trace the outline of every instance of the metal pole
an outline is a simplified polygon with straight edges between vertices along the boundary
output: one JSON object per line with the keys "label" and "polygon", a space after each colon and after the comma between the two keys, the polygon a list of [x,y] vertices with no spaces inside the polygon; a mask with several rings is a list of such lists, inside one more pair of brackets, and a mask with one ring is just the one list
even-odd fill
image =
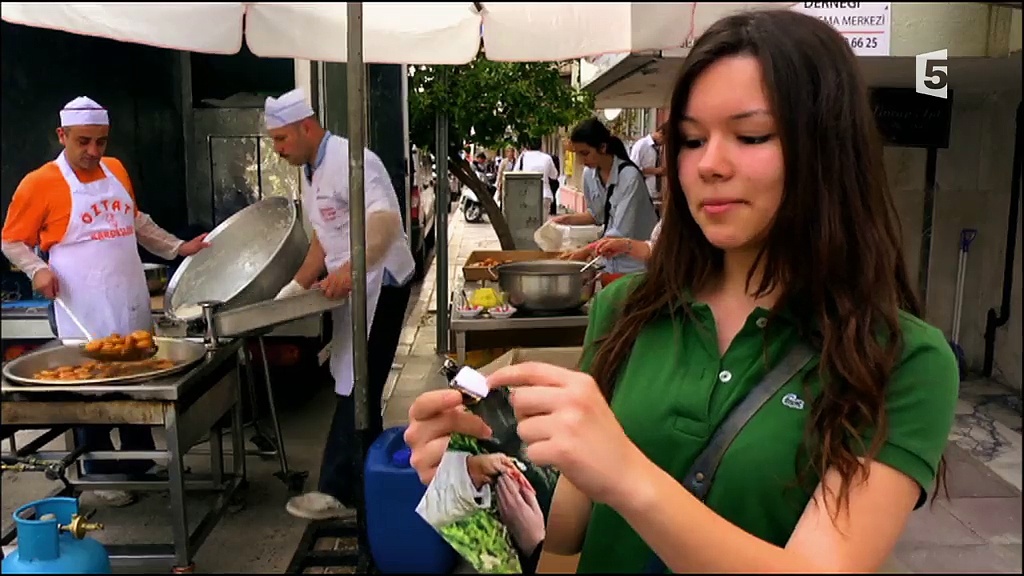
{"label": "metal pole", "polygon": [[368,448],[368,431],[367,396],[368,388],[366,291],[364,155],[365,141],[365,70],[363,56],[363,38],[362,3],[350,1],[347,5],[347,74],[349,154],[350,237],[352,276],[352,289],[350,300],[353,336],[353,391],[355,403],[356,485],[357,532],[359,555],[357,572],[364,572],[369,563],[369,547],[366,526],[366,505],[362,470]]}
{"label": "metal pole", "polygon": [[365,73],[362,50],[362,3],[352,2],[346,4],[348,9],[348,54],[347,67],[349,150],[350,240],[353,287],[350,300],[353,332],[353,367],[356,414],[356,429],[361,431],[367,429],[366,397],[367,362],[366,297],[364,156],[365,140]]}
{"label": "metal pole", "polygon": [[[436,354],[444,354],[448,352],[449,296],[449,252],[448,248],[449,198],[448,157],[449,141],[447,112],[439,111],[436,116],[436,149],[435,153],[437,170],[436,191],[435,197],[436,203],[435,213],[437,217],[435,238],[436,286],[435,290],[436,304]],[[447,67],[443,66],[438,67],[437,81],[446,86]]]}

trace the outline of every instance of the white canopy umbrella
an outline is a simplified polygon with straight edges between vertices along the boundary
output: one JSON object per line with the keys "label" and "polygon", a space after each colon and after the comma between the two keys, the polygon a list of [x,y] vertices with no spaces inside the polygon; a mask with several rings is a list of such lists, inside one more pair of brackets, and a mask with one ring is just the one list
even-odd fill
{"label": "white canopy umbrella", "polygon": [[58,30],[81,35],[92,36],[171,49],[214,54],[236,54],[242,48],[244,3],[56,3],[48,2],[32,3],[2,2],[0,6],[0,17],[9,23]]}
{"label": "white canopy umbrella", "polygon": [[[508,2],[484,3],[457,2],[403,3],[382,2],[363,5],[364,63],[437,64],[466,64],[476,57],[482,37],[488,59],[503,61],[558,61],[598,54],[666,49],[681,46],[689,35],[694,2],[656,3],[572,3]],[[256,56],[343,62],[347,60],[347,3],[31,3],[3,2],[2,19],[12,23],[179,50],[219,54],[237,54],[244,41]]]}

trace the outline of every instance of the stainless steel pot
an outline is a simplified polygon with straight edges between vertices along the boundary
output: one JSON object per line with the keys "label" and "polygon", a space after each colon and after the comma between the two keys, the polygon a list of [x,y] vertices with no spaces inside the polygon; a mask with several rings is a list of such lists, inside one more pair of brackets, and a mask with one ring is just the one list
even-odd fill
{"label": "stainless steel pot", "polygon": [[162,293],[166,288],[168,281],[168,266],[162,264],[144,263],[143,266],[148,289],[150,294],[154,295]]}
{"label": "stainless steel pot", "polygon": [[502,291],[506,293],[508,303],[520,310],[531,312],[551,313],[572,311],[581,307],[592,297],[600,265],[580,272],[586,263],[560,260],[538,260],[502,264],[492,269],[491,273],[497,280]]}
{"label": "stainless steel pot", "polygon": [[272,299],[294,276],[306,255],[309,243],[300,218],[297,202],[283,197],[268,197],[237,212],[214,229],[206,238],[211,246],[184,260],[170,280],[165,297],[165,314],[175,320],[191,320],[201,315],[200,302],[213,301],[223,302],[222,309],[234,308]]}

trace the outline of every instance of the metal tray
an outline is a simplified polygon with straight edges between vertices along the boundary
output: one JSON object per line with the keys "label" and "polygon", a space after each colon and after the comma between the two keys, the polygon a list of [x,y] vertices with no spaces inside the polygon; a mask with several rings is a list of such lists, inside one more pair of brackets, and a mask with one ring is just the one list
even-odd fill
{"label": "metal tray", "polygon": [[269,332],[276,327],[306,317],[319,314],[344,305],[348,299],[329,299],[319,290],[308,290],[298,295],[280,300],[268,300],[215,313],[216,330],[218,337],[236,337]]}
{"label": "metal tray", "polygon": [[154,341],[159,349],[155,357],[167,359],[177,362],[174,367],[162,370],[155,370],[128,376],[69,381],[45,380],[36,379],[31,376],[40,371],[56,368],[60,366],[81,364],[89,359],[80,352],[81,340],[64,340],[61,345],[37,350],[17,358],[4,366],[3,377],[12,383],[34,386],[66,386],[70,387],[103,384],[130,384],[146,381],[184,371],[199,362],[205,357],[206,349],[202,343],[179,339],[156,337]]}

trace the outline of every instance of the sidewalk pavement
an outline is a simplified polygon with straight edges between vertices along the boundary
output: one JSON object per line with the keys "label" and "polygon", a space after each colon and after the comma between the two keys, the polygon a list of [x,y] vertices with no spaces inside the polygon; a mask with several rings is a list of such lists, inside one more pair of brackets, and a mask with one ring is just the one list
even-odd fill
{"label": "sidewalk pavement", "polygon": [[[978,397],[965,391],[946,457],[949,498],[942,496],[912,514],[893,556],[881,573],[929,573],[950,572],[1021,573],[1022,564],[1021,509],[1021,435],[1020,414],[999,413],[994,423]],[[445,386],[445,382],[436,372],[439,365],[434,349],[436,341],[435,268],[433,264],[412,299],[396,362],[400,367],[394,374],[386,395],[385,426],[406,425],[408,409],[415,397],[424,391]],[[449,240],[449,286],[472,250],[500,250],[495,234],[488,223],[467,224],[457,212],[450,217]],[[964,388],[993,387],[991,383],[974,382]]]}

